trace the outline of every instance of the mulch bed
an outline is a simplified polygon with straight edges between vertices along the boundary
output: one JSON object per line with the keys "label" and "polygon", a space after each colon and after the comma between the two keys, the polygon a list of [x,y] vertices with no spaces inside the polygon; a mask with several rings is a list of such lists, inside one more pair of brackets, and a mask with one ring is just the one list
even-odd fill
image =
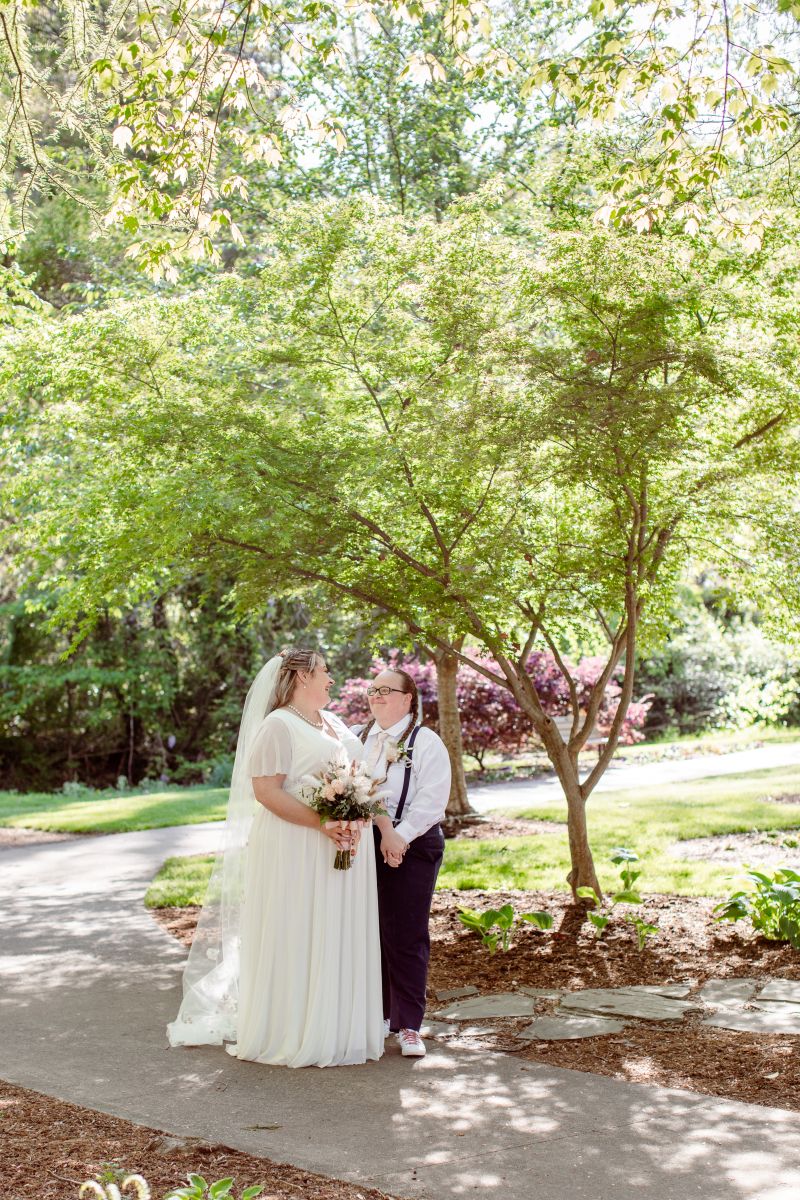
{"label": "mulch bed", "polygon": [[800,865],[800,835],[797,829],[772,832],[774,837],[760,831],[697,838],[674,843],[669,849],[670,854],[680,859],[722,863],[734,866],[745,863],[757,863],[759,868],[785,866],[797,869]]}
{"label": "mulch bed", "polygon": [[[469,893],[467,904],[480,910],[509,902],[518,913],[545,908],[555,917],[554,931],[542,934],[526,926],[515,932],[510,952],[489,956],[476,935],[464,930],[458,919],[458,905],[465,903],[465,893],[439,892],[434,899],[430,985],[433,990],[470,985],[485,991],[511,990],[521,986],[578,989],[696,981],[695,991],[711,978],[800,978],[800,954],[787,945],[766,941],[741,926],[721,925],[712,921],[713,900],[665,896],[647,897],[641,911],[646,918],[661,926],[660,936],[639,953],[631,927],[611,928],[600,942],[563,896],[544,892],[514,893]],[[621,1033],[573,1041],[528,1043],[520,1050],[509,1034],[529,1020],[498,1023],[496,1044],[525,1058],[562,1067],[800,1111],[800,1037],[721,1030],[703,1025],[699,1014],[688,1014],[681,1023],[633,1021]],[[558,1002],[543,1000],[538,1007],[542,1013],[552,1013]]]}
{"label": "mulch bed", "polygon": [[[771,943],[748,932],[746,925],[721,925],[712,921],[713,900],[667,896],[648,896],[640,911],[649,920],[660,925],[660,935],[639,953],[634,932],[629,926],[610,927],[598,942],[585,919],[568,904],[565,895],[543,892],[510,893],[441,891],[435,894],[431,926],[432,944],[429,1015],[436,1016],[435,991],[471,985],[483,992],[511,990],[520,987],[580,989],[697,981],[695,990],[711,978],[750,977],[766,981],[767,977],[800,978],[800,954],[785,944]],[[519,1044],[511,1035],[530,1020],[481,1021],[481,1044],[510,1051],[521,1057],[558,1066],[639,1082],[673,1087],[800,1111],[800,1037],[725,1031],[702,1025],[699,1015],[689,1014],[680,1023],[632,1021],[622,1033],[574,1041]],[[554,930],[543,934],[524,924],[514,932],[510,951],[491,956],[474,933],[467,931],[458,920],[458,906],[466,904],[479,910],[510,902],[518,913],[543,909],[554,915]],[[186,945],[190,944],[198,910],[155,909],[153,916]],[[537,1008],[543,1013],[552,1012],[558,1002],[542,1000]]]}
{"label": "mulch bed", "polygon": [[77,1200],[80,1183],[95,1177],[120,1182],[108,1169],[143,1175],[151,1187],[154,1200],[184,1183],[189,1172],[199,1173],[209,1182],[233,1176],[237,1198],[244,1187],[263,1184],[262,1200],[384,1200],[384,1193],[324,1177],[196,1139],[178,1139],[160,1132],[0,1081],[0,1195],[3,1200]]}
{"label": "mulch bed", "polygon": [[75,840],[86,835],[80,834],[28,829],[24,828],[5,827],[0,827],[0,849],[37,844]]}

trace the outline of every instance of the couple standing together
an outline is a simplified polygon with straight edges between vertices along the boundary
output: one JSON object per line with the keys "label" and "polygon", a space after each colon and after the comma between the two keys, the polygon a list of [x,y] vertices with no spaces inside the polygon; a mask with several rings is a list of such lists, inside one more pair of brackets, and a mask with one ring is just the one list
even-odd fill
{"label": "couple standing together", "polygon": [[[372,718],[364,727],[349,728],[326,708],[333,681],[321,656],[312,651],[289,649],[269,661],[256,678],[246,700],[234,763],[223,853],[215,865],[184,975],[184,997],[178,1017],[168,1028],[171,1045],[231,1043],[227,1051],[240,1059],[295,1067],[357,1064],[382,1057],[385,1036],[396,1032],[403,1055],[417,1058],[426,1052],[419,1033],[424,1012],[429,951],[429,910],[445,842],[440,828],[450,790],[450,761],[443,743],[432,730],[419,726],[419,703],[414,679],[401,670],[382,670],[367,691]],[[373,819],[375,845],[360,845],[361,827],[323,822],[304,798],[304,777],[362,759],[381,785],[388,815]],[[334,870],[335,849],[349,846],[356,850],[350,870]]]}

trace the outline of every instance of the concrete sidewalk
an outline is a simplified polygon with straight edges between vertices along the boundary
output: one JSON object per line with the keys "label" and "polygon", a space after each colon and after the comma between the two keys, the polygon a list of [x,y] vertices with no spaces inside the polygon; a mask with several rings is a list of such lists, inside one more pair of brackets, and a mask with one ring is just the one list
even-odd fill
{"label": "concrete sidewalk", "polygon": [[[723,754],[707,754],[683,759],[668,759],[646,764],[628,764],[612,761],[592,794],[629,790],[789,766],[800,766],[800,742],[771,745]],[[473,785],[469,790],[469,799],[476,811],[483,813],[495,808],[505,809],[535,807],[537,802],[549,802],[563,798],[563,791],[553,775],[536,779]],[[581,758],[584,779],[595,765],[595,754],[585,752]]]}
{"label": "concrete sidewalk", "polygon": [[432,1047],[426,1060],[404,1061],[393,1046],[380,1063],[354,1068],[290,1070],[237,1062],[217,1048],[168,1050],[163,1026],[177,1011],[182,950],[142,908],[143,890],[166,856],[213,850],[221,829],[218,824],[119,835],[0,851],[0,961],[2,1029],[0,1078],[183,1136],[196,1136],[403,1196],[446,1200],[480,1192],[510,1200],[797,1200],[800,1195],[800,1120],[796,1114],[540,1066],[513,1056]]}

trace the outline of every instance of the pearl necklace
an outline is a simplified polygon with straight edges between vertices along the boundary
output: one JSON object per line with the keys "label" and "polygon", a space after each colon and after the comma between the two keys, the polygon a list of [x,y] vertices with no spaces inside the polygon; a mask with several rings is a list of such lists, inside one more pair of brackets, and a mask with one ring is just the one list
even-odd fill
{"label": "pearl necklace", "polygon": [[322,720],[318,723],[316,723],[291,704],[286,704],[285,706],[314,728],[320,730],[324,728],[324,721]]}

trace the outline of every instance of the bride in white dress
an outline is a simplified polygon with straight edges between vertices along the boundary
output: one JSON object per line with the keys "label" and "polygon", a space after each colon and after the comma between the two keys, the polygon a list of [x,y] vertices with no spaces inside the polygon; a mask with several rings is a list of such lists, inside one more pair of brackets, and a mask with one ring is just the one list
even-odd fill
{"label": "bride in white dress", "polygon": [[332,680],[320,655],[292,649],[270,661],[256,679],[245,705],[231,787],[224,853],[214,871],[184,977],[184,998],[178,1018],[167,1028],[172,1046],[232,1042],[227,1051],[241,1059],[292,1067],[354,1064],[381,1058],[384,1040],[375,862],[371,846],[355,854],[350,870],[334,870],[335,848],[349,838],[357,841],[359,830],[320,825],[320,818],[303,800],[301,778],[324,770],[330,763],[361,757],[362,745],[339,718],[324,710]]}

